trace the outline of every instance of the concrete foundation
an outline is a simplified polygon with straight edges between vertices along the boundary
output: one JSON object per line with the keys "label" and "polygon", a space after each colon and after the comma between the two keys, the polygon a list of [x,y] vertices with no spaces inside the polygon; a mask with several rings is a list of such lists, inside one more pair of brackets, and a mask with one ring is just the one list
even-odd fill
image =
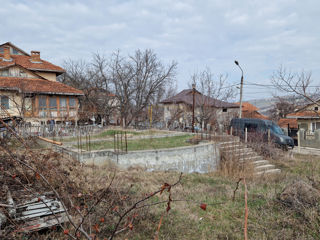
{"label": "concrete foundation", "polygon": [[220,152],[217,144],[213,143],[204,143],[197,145],[184,147],[164,149],[154,150],[132,151],[125,154],[119,153],[118,154],[109,150],[105,150],[86,152],[79,153],[75,151],[59,147],[56,149],[73,157],[86,164],[104,165],[111,162],[123,168],[127,168],[137,166],[145,168],[148,171],[166,171],[170,170],[188,173],[194,172],[205,173],[216,170],[220,159]]}

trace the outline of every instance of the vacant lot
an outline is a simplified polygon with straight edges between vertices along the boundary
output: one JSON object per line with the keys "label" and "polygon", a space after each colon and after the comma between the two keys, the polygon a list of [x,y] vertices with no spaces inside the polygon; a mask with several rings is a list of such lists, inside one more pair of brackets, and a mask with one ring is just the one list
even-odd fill
{"label": "vacant lot", "polygon": [[[146,138],[133,140],[129,140],[128,139],[127,144],[123,136],[122,143],[121,143],[119,138],[119,143],[117,144],[122,144],[123,148],[125,148],[126,143],[129,151],[140,150],[156,149],[169,148],[179,147],[192,145],[190,144],[192,143],[186,142],[193,136],[186,134],[186,135],[174,136],[170,137],[154,138]],[[110,141],[104,141],[92,142],[90,146],[91,150],[114,149],[115,145],[114,141],[108,140]],[[83,144],[81,149],[86,149],[87,145]],[[74,149],[75,148],[79,147],[77,145],[73,145]]]}
{"label": "vacant lot", "polygon": [[[93,139],[113,139],[115,134],[123,134],[124,137],[125,133],[130,139],[130,137],[139,136],[148,136],[148,135],[152,136],[156,135],[169,133],[170,132],[159,130],[144,130],[140,131],[132,130],[110,129],[106,130],[105,130],[99,133],[94,134],[90,134],[90,138]],[[62,141],[65,142],[73,142],[78,141],[80,134],[78,137],[71,137],[63,138]],[[84,140],[86,136],[86,134],[82,133],[81,138],[82,136],[82,140]],[[87,136],[88,138],[88,133]]]}

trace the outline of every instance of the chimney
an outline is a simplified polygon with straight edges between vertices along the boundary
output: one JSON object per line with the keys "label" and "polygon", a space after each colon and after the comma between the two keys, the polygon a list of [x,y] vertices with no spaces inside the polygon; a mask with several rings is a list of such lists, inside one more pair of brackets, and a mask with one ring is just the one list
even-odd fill
{"label": "chimney", "polygon": [[6,45],[2,48],[4,48],[3,60],[6,61],[11,61],[12,60],[10,54],[10,47]]}
{"label": "chimney", "polygon": [[34,62],[41,62],[40,55],[40,51],[31,51],[31,61]]}

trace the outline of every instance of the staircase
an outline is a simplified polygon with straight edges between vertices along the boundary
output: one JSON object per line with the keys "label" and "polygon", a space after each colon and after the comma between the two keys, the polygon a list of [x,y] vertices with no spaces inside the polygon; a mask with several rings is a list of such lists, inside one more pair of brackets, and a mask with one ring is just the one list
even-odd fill
{"label": "staircase", "polygon": [[244,167],[244,166],[251,163],[254,171],[254,175],[263,175],[280,173],[282,171],[277,168],[267,160],[266,160],[261,156],[257,154],[254,150],[246,146],[246,144],[241,142],[238,137],[234,137],[231,139],[226,140],[219,143],[220,147],[221,156],[223,156],[230,161],[234,161],[238,163]]}

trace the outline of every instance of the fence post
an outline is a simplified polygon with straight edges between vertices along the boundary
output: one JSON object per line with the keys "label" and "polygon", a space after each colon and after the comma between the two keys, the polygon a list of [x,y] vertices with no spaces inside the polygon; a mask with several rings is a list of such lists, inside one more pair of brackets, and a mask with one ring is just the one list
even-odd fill
{"label": "fence post", "polygon": [[268,129],[268,143],[269,145],[271,138],[270,140],[271,136],[270,133],[270,129]]}
{"label": "fence post", "polygon": [[230,132],[231,137],[233,134],[233,127],[231,125]]}
{"label": "fence post", "polygon": [[114,130],[114,152],[116,152],[116,132]]}
{"label": "fence post", "polygon": [[298,130],[297,134],[297,138],[298,150],[299,154],[300,153],[300,149],[301,151],[300,146],[300,130]]}
{"label": "fence post", "polygon": [[247,128],[245,128],[245,143],[247,143]]}
{"label": "fence post", "polygon": [[125,130],[125,144],[126,154],[128,150],[127,138],[127,134]]}
{"label": "fence post", "polygon": [[89,138],[89,147],[88,145],[89,149],[89,152],[91,152],[91,145],[90,132],[88,136]]}

